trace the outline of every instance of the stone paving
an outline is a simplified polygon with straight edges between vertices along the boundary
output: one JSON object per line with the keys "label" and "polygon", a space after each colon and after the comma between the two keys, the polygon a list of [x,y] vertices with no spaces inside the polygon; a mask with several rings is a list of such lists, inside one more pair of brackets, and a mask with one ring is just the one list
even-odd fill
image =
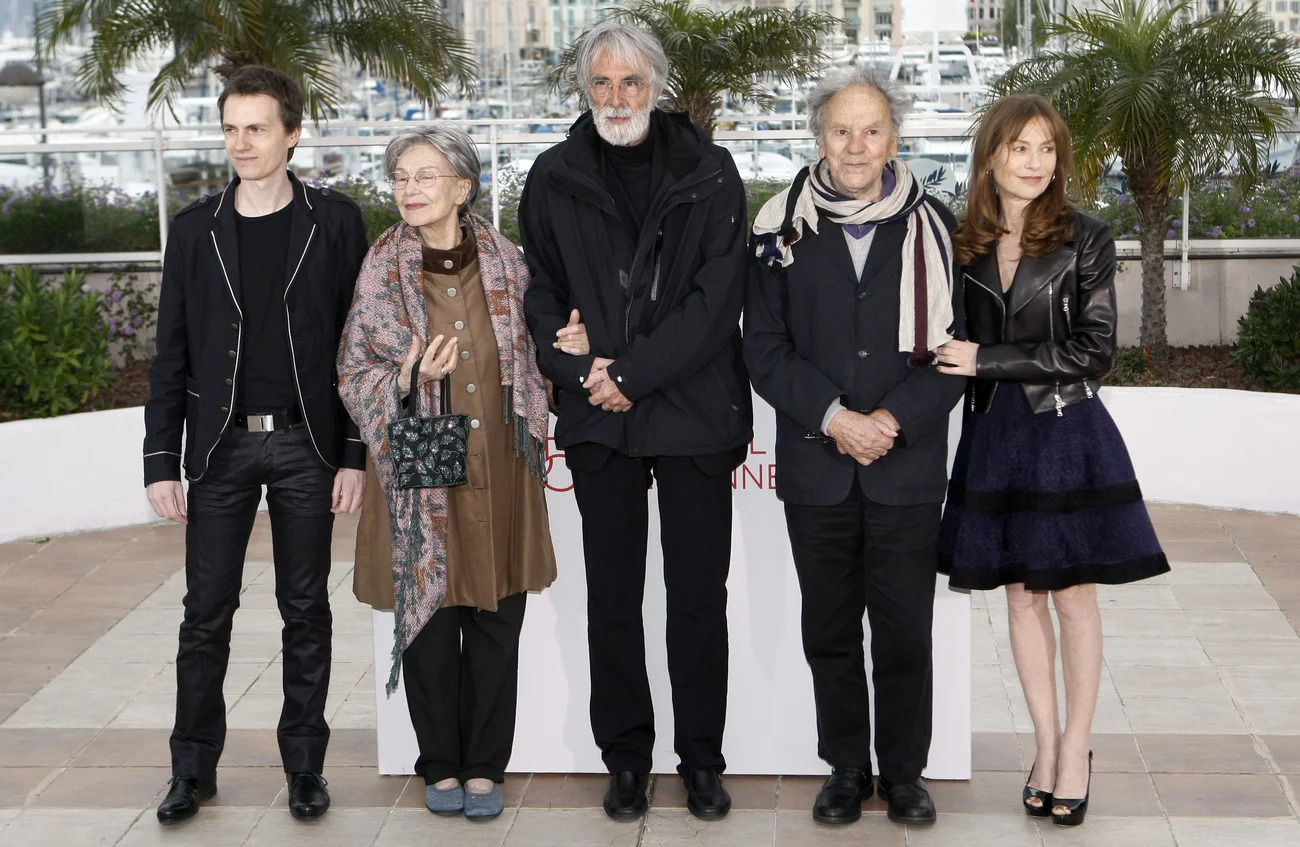
{"label": "stone paving", "polygon": [[[424,811],[419,780],[376,775],[369,611],[350,596],[350,562],[336,561],[332,576],[336,639],[328,715],[333,731],[326,773],[335,805],[321,821],[303,824],[288,816],[273,730],[280,707],[279,619],[274,605],[269,528],[261,515],[251,543],[226,686],[230,731],[216,798],[192,822],[164,829],[152,815],[168,776],[167,736],[173,713],[175,640],[183,588],[181,527],[150,525],[0,545],[0,843],[3,847],[105,845],[500,845],[699,845],[705,847],[768,845],[1105,845],[1109,847],[1297,847],[1300,837],[1300,518],[1152,503],[1151,512],[1174,567],[1169,576],[1101,592],[1107,658],[1095,728],[1096,770],[1089,821],[1073,832],[1038,823],[1019,813],[1019,791],[1033,755],[1031,728],[1010,655],[1005,606],[999,593],[973,595],[974,775],[969,782],[931,782],[941,819],[935,827],[908,829],[888,823],[877,799],[854,827],[817,826],[808,814],[821,777],[728,777],[735,810],[723,823],[703,824],[687,815],[680,781],[668,775],[655,779],[651,813],[638,824],[614,824],[599,810],[603,776],[513,774],[506,781],[507,813],[489,824],[438,818]],[[356,521],[345,518],[336,528],[336,557],[349,555]]]}

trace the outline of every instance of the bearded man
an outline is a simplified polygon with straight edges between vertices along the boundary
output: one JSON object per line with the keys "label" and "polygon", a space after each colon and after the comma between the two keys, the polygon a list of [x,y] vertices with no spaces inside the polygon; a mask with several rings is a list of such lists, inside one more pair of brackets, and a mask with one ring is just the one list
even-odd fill
{"label": "bearded man", "polygon": [[733,160],[686,117],[655,108],[669,72],[667,60],[655,37],[626,23],[606,22],[586,33],[577,53],[577,79],[592,108],[571,127],[567,139],[544,153],[531,168],[520,206],[520,227],[532,279],[525,298],[525,314],[539,351],[540,371],[553,382],[558,406],[556,445],[564,450],[582,520],[587,584],[592,729],[612,778],[603,808],[616,821],[643,815],[655,736],[642,621],[648,526],[648,489],[657,481],[667,603],[667,652],[672,691],[676,751],[692,814],[707,820],[723,818],[731,804],[721,782],[728,660],[726,593],[732,529],[731,476],[752,437],[752,410],[739,328],[747,268],[745,190]]}

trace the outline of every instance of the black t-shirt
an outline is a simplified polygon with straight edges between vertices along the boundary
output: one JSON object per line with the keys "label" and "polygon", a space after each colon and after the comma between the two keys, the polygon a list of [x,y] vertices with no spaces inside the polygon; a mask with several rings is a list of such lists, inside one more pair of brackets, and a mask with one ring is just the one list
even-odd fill
{"label": "black t-shirt", "polygon": [[634,146],[616,146],[601,140],[603,174],[606,185],[619,211],[633,243],[637,243],[645,222],[656,186],[653,172],[655,137],[653,130],[642,143]]}
{"label": "black t-shirt", "polygon": [[289,205],[269,215],[254,217],[235,215],[238,244],[241,302],[244,317],[243,348],[241,355],[235,407],[240,413],[261,414],[298,407],[298,400],[289,342],[285,301],[286,267],[293,207]]}

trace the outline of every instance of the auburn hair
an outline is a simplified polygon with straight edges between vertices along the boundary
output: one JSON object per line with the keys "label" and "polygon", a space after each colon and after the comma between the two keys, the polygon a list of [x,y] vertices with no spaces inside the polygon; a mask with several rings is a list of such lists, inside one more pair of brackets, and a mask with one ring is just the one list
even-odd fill
{"label": "auburn hair", "polygon": [[1044,121],[1056,149],[1055,172],[1045,191],[1026,206],[1021,246],[1024,255],[1039,257],[1049,254],[1074,235],[1075,219],[1066,191],[1073,172],[1073,156],[1069,130],[1059,113],[1046,98],[1036,94],[1015,94],[1000,99],[989,106],[980,120],[975,136],[967,212],[954,234],[955,253],[959,264],[968,264],[975,258],[993,250],[998,239],[1008,231],[1002,224],[1000,199],[992,170],[996,157],[1005,155],[1027,125],[1038,118]]}

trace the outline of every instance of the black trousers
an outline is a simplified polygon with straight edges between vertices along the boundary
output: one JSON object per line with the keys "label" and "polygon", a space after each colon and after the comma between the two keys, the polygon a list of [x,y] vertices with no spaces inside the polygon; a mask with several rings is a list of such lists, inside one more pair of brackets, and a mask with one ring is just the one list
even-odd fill
{"label": "black trousers", "polygon": [[818,726],[818,755],[833,767],[860,767],[870,773],[871,715],[865,667],[863,619],[865,610],[871,629],[872,678],[875,695],[875,747],[881,775],[895,784],[917,780],[927,762],[932,726],[932,627],[937,558],[936,544],[941,512],[940,504],[888,506],[869,501],[855,484],[847,500],[833,506],[785,505],[789,533],[802,596],[802,633],[805,655],[812,673]]}
{"label": "black trousers", "polygon": [[520,593],[500,599],[496,613],[460,606],[439,609],[403,653],[402,667],[409,711],[420,751],[414,769],[429,785],[453,777],[463,782],[480,777],[503,783],[513,744],[517,707],[519,638],[525,614],[526,593]]}
{"label": "black trousers", "polygon": [[726,767],[721,748],[725,723],[728,669],[727,596],[726,583],[731,559],[732,493],[729,471],[689,457],[632,458],[610,450],[606,459],[592,470],[569,465],[582,521],[588,597],[588,633],[591,682],[590,714],[594,737],[609,771],[650,772],[655,736],[653,708],[645,661],[645,642],[642,611],[646,565],[648,525],[648,487],[652,476],[658,483],[667,606],[666,641],[674,717],[675,748],[682,770]]}
{"label": "black trousers", "polygon": [[175,725],[170,740],[173,775],[213,779],[226,735],[226,709],[222,688],[228,665],[233,616],[239,605],[244,558],[264,484],[267,488],[278,606],[284,625],[282,631],[284,701],[277,734],[285,772],[322,772],[329,732],[324,713],[330,676],[332,620],[328,597],[333,515],[330,511],[334,473],[319,460],[303,425],[265,434],[235,428],[225,433],[212,452],[205,474],[189,486],[186,537],[186,592],[177,659],[177,701]]}

